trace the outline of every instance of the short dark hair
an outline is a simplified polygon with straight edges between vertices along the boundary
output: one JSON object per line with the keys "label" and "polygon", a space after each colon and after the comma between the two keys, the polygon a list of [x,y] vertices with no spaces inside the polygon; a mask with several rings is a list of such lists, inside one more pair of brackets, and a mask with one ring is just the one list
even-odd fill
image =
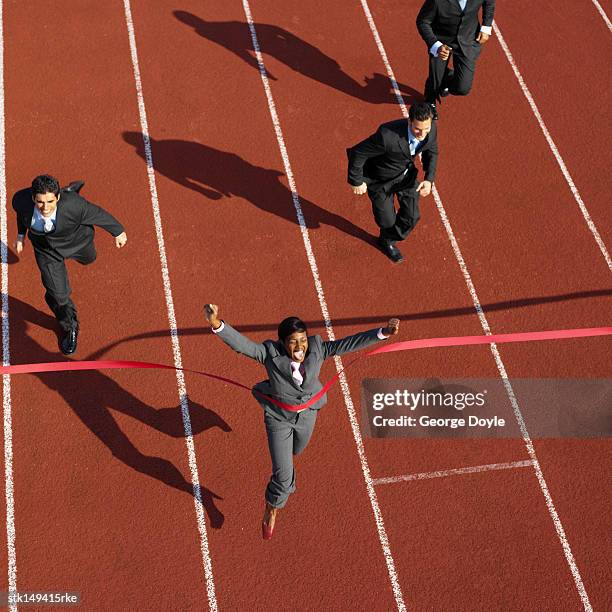
{"label": "short dark hair", "polygon": [[52,176],[46,174],[44,175],[40,175],[34,178],[32,182],[32,195],[35,196],[39,194],[53,193],[57,197],[60,191],[60,186],[58,180]]}
{"label": "short dark hair", "polygon": [[433,118],[433,110],[430,104],[423,102],[418,102],[410,106],[409,112],[409,119],[412,121],[425,121]]}
{"label": "short dark hair", "polygon": [[278,336],[280,341],[283,342],[290,335],[295,332],[307,332],[307,328],[303,321],[300,318],[293,316],[285,318],[279,325],[278,328]]}

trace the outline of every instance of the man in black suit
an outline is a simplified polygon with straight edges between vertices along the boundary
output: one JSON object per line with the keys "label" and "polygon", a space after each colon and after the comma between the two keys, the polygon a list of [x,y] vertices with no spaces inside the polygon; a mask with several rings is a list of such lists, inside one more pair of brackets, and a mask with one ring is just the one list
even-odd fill
{"label": "man in black suit", "polygon": [[[432,123],[433,113],[429,103],[419,102],[410,107],[408,120],[402,119],[382,124],[374,135],[347,150],[349,162],[348,179],[354,194],[361,195],[367,192],[371,202],[375,221],[380,229],[378,244],[385,254],[395,263],[403,262],[403,257],[395,242],[405,239],[414,228],[420,218],[419,197],[430,195],[435,175],[438,154],[436,125]],[[423,182],[417,181],[418,171],[414,163],[415,156],[422,153],[422,163],[425,174]],[[399,211],[395,210],[394,195],[399,201]]]}
{"label": "man in black suit", "polygon": [[114,236],[117,248],[123,247],[128,240],[123,227],[112,215],[77,194],[83,186],[82,182],[71,183],[67,188],[61,189],[56,178],[48,175],[40,175],[33,180],[32,187],[18,191],[13,197],[12,204],[17,216],[18,235],[15,244],[15,252],[19,255],[23,252],[25,235],[28,234],[33,246],[36,260],[46,292],[45,299],[65,333],[60,342],[61,352],[68,355],[76,351],[79,326],[75,305],[70,298],[71,289],[64,259],[73,259],[84,265],[92,263],[96,258],[94,239],[94,225],[103,228]]}
{"label": "man in black suit", "polygon": [[[481,45],[485,44],[491,35],[495,4],[495,0],[426,0],[418,14],[416,22],[418,31],[427,45],[429,57],[429,74],[425,84],[425,100],[431,104],[434,111],[434,119],[438,118],[436,102],[448,94],[465,96],[470,92],[474,77],[476,61],[481,51]],[[453,71],[448,66],[451,53],[453,57]],[[478,14],[482,7],[482,22],[480,26]]]}

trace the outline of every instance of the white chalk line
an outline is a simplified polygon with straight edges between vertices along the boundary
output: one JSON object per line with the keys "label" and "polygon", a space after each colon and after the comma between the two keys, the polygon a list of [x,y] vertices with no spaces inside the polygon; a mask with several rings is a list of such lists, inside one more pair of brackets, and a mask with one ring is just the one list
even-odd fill
{"label": "white chalk line", "polygon": [[[5,107],[4,84],[4,41],[3,2],[0,0],[0,224],[1,258],[2,274],[1,281],[2,303],[2,345],[3,365],[10,365],[10,335],[9,312],[8,272],[7,190],[6,181]],[[3,416],[4,438],[5,482],[6,517],[7,549],[8,591],[17,592],[16,534],[15,523],[13,464],[12,402],[11,397],[11,375],[3,375]],[[17,611],[17,605],[11,604],[8,609],[12,612]]]}
{"label": "white chalk line", "polygon": [[606,13],[599,2],[596,0],[592,0],[593,3],[596,8],[600,14],[606,25],[611,32],[612,32],[612,23],[608,17]]}
{"label": "white chalk line", "polygon": [[603,256],[610,271],[612,271],[612,259],[604,242],[578,190],[560,153],[545,123],[530,91],[525,82],[496,22],[493,22],[493,28],[508,61],[536,119],[554,156],[576,202]]}
{"label": "white chalk line", "polygon": [[[512,387],[496,344],[491,342],[490,348],[500,375],[511,403],[515,416],[520,428],[526,448],[532,462],[537,479],[545,500],[545,502],[561,543],[563,551],[585,610],[590,612],[592,608],[585,588],[564,530],[555,507],[546,482]],[[473,301],[474,306],[485,335],[491,335],[491,330],[477,295],[475,288],[439,195],[437,188],[433,186],[432,192],[440,216],[452,246],[456,258]],[[396,96],[405,117],[407,117],[406,108],[385,51],[366,0],[360,0],[362,6],[372,32],[377,34],[374,37],[389,76],[396,92]]]}
{"label": "white chalk line", "polygon": [[501,470],[506,470],[533,466],[533,460],[523,460],[519,461],[471,466],[437,471],[418,473],[388,477],[384,477],[373,479],[374,486],[380,485],[438,478],[450,476],[485,472]]}
{"label": "white chalk line", "polygon": [[[124,0],[124,8],[128,32],[141,127],[143,137],[152,208],[158,245],[163,283],[175,368],[183,367],[168,265],[156,184],[152,152],[138,58],[133,20],[131,11],[130,0]],[[202,556],[209,607],[212,612],[217,611],[217,602],[204,514],[203,503],[189,409],[189,401],[183,371],[176,369],[176,376],[188,458],[194,496],[194,502]]]}
{"label": "white chalk line", "polygon": [[[297,218],[314,282],[327,334],[330,340],[334,340],[335,336],[315,258],[301,206],[278,115],[269,82],[248,0],[243,0],[243,7],[251,35],[253,45],[270,113],[293,201]],[[348,384],[340,357],[334,357],[335,365],[340,375],[339,379],[353,434],[367,490],[373,513],[395,600],[398,610],[405,611],[406,609],[382,515],[378,502],[365,452],[359,425]]]}

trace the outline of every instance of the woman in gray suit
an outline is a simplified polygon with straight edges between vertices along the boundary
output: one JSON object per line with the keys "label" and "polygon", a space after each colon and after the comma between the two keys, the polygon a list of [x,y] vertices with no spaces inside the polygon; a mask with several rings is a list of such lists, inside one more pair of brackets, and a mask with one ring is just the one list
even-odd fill
{"label": "woman in gray suit", "polygon": [[278,341],[266,340],[262,343],[255,343],[218,318],[219,310],[218,305],[206,304],[204,310],[213,332],[234,350],[256,360],[265,366],[269,378],[253,386],[253,394],[264,410],[264,418],[272,464],[272,474],[265,493],[266,504],[262,524],[263,539],[271,539],[278,510],[284,507],[290,494],[296,490],[293,456],[302,452],[310,440],[314,427],[318,410],[327,402],[327,394],[322,395],[312,406],[295,411],[284,409],[262,396],[267,396],[287,405],[300,406],[306,403],[323,388],[318,375],[325,359],[362,349],[399,332],[399,319],[390,319],[386,327],[359,333],[339,340],[325,341],[319,336],[308,336],[305,324],[298,317],[290,317],[283,320],[278,327]]}

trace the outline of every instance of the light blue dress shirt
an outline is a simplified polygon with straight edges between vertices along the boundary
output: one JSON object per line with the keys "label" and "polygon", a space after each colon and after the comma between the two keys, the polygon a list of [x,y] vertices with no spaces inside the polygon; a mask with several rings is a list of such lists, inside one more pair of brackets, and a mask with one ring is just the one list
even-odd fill
{"label": "light blue dress shirt", "polygon": [[408,138],[411,155],[414,156],[417,148],[421,142],[412,134],[409,124],[408,129]]}
{"label": "light blue dress shirt", "polygon": [[[57,207],[54,211],[50,216],[45,218],[36,206],[34,208],[33,214],[31,222],[31,228],[37,231],[42,232],[47,232],[55,230],[56,223]],[[48,223],[50,220],[52,228]],[[45,229],[45,225],[47,222],[47,229]]]}

